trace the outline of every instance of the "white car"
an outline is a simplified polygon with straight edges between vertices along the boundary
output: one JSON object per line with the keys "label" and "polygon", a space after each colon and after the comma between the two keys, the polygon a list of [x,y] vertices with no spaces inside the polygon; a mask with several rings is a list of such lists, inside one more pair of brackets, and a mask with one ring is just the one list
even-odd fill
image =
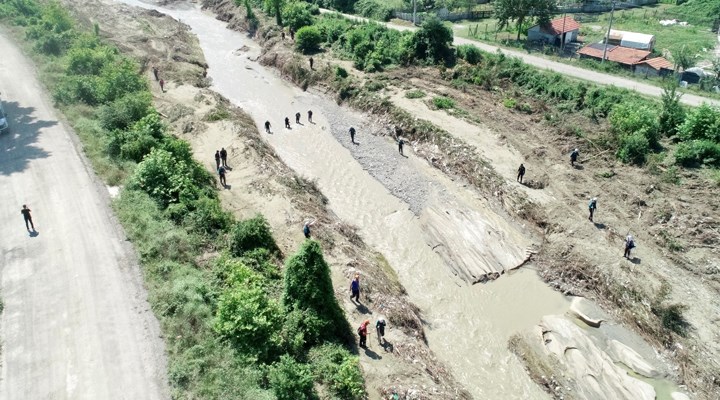
{"label": "white car", "polygon": [[0,100],[0,134],[6,133],[9,131],[9,127],[7,119],[7,116],[4,111],[2,106],[2,102]]}

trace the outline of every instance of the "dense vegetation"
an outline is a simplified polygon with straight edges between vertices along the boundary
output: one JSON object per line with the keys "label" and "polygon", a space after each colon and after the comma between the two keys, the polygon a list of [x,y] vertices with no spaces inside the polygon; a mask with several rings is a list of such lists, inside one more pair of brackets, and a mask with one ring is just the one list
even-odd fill
{"label": "dense vegetation", "polygon": [[[241,399],[318,399],[317,388],[320,384],[331,399],[358,399],[364,397],[364,385],[357,358],[346,347],[353,335],[334,296],[328,266],[316,241],[306,241],[287,262],[284,274],[279,267],[283,257],[263,216],[239,221],[221,208],[213,176],[193,159],[189,144],[172,136],[151,103],[152,96],[137,64],[97,37],[74,28],[75,22],[58,2],[38,3],[32,0],[14,0],[0,3],[0,16],[19,25],[48,74],[44,78],[48,81],[56,103],[63,109],[83,140],[88,154],[103,176],[125,187],[114,204],[120,219],[139,252],[153,308],[161,323],[169,357],[169,376],[174,398]],[[202,261],[204,252],[221,254],[208,261]]]}

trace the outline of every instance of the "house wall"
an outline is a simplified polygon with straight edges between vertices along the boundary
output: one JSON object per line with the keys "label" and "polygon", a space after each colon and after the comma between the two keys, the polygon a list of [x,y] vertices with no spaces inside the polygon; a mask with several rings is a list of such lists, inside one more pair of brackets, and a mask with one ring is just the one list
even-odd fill
{"label": "house wall", "polygon": [[659,75],[658,71],[651,67],[646,64],[640,64],[635,66],[635,74],[638,75],[648,77],[654,77],[659,76]]}

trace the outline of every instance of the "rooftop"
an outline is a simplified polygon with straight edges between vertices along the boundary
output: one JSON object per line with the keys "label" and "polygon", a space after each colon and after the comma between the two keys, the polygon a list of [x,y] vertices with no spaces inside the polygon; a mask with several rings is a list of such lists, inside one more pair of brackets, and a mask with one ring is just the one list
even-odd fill
{"label": "rooftop", "polygon": [[558,35],[576,30],[580,28],[580,24],[571,16],[567,16],[565,17],[557,18],[552,20],[547,24],[541,26],[541,31],[548,34],[553,35]]}
{"label": "rooftop", "polygon": [[641,61],[641,63],[646,64],[654,69],[658,71],[662,69],[673,70],[674,68],[673,64],[665,58],[661,57],[656,57],[648,60]]}
{"label": "rooftop", "polygon": [[[626,65],[633,65],[647,58],[651,53],[650,51],[634,49],[625,47],[608,45],[606,59],[610,61]],[[603,59],[604,44],[599,43],[595,43],[582,48],[576,53],[594,58]]]}

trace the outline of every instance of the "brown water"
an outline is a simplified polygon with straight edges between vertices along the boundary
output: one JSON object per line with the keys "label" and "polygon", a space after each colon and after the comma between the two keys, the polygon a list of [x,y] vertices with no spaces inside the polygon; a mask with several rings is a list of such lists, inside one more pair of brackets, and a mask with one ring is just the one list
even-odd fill
{"label": "brown water", "polygon": [[[566,299],[543,283],[533,270],[516,271],[488,284],[471,285],[457,276],[456,262],[471,268],[509,269],[517,265],[533,242],[523,228],[494,213],[488,204],[415,157],[407,158],[408,167],[413,169],[417,179],[427,181],[427,200],[419,216],[362,167],[350,151],[335,139],[322,109],[315,109],[315,125],[308,125],[290,132],[283,132],[279,116],[291,116],[310,105],[328,107],[327,102],[286,83],[275,72],[252,61],[259,53],[259,47],[243,34],[226,29],[224,23],[190,5],[181,9],[155,8],[189,25],[198,38],[210,68],[208,72],[213,81],[213,89],[244,109],[253,117],[262,132],[264,120],[272,121],[274,134],[265,136],[282,159],[301,175],[314,179],[329,200],[329,207],[343,220],[358,227],[364,240],[383,254],[396,271],[411,300],[423,310],[430,347],[453,371],[457,379],[478,399],[543,399],[549,397],[528,378],[520,363],[507,349],[507,339],[514,332],[536,324],[543,315],[564,313],[569,305]],[[337,108],[348,121],[362,121],[364,117],[344,108]],[[431,246],[444,246],[455,259],[442,258]],[[151,7],[135,0],[120,0],[126,4]],[[251,50],[243,54],[235,51],[245,45]],[[446,221],[437,218],[444,213],[454,218]]]}

